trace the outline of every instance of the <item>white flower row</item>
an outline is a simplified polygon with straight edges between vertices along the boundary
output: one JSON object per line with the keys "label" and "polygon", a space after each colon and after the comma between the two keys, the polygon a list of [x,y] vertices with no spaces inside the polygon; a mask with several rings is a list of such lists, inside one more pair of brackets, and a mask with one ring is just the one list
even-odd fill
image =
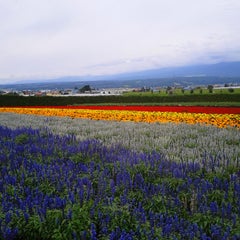
{"label": "white flower row", "polygon": [[229,128],[221,129],[213,126],[166,123],[162,124],[157,123],[153,124],[145,123],[106,121],[99,121],[84,119],[74,119],[62,117],[49,117],[29,115],[24,115],[9,113],[0,113],[0,125],[6,126],[11,128],[26,127],[39,128],[43,129],[47,128],[54,133],[59,134],[74,134],[80,140],[96,138],[107,145],[116,144],[121,144],[130,149],[137,151],[159,151],[167,156],[169,160],[182,161],[193,161],[202,162],[203,160],[219,162],[224,165],[230,162],[235,165],[240,165],[240,131],[233,128]]}

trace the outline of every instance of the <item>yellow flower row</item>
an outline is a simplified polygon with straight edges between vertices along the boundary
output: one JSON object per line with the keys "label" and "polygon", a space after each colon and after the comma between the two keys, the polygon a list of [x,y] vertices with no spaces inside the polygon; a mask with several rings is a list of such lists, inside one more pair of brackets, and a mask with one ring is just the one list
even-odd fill
{"label": "yellow flower row", "polygon": [[86,118],[96,120],[126,121],[142,122],[146,122],[151,123],[158,122],[162,123],[169,122],[179,123],[198,124],[207,124],[214,125],[221,128],[228,127],[228,126],[240,128],[240,114],[207,114],[203,113],[167,112],[134,111],[118,110],[99,110],[81,109],[41,108],[5,108],[0,108],[0,112],[11,112],[21,114],[29,114],[49,116],[67,117],[76,118]]}

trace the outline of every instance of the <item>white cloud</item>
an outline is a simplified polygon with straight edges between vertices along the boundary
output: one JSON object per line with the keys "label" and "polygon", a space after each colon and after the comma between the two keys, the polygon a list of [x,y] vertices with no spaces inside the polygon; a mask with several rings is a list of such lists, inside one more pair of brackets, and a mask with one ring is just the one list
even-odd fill
{"label": "white cloud", "polygon": [[19,77],[26,76],[36,76],[97,74],[121,72],[167,66],[206,62],[240,60],[240,27],[238,23],[240,19],[240,0],[184,0],[180,1],[176,0],[101,0],[44,0],[40,1],[26,0],[0,0],[0,78],[15,76]]}

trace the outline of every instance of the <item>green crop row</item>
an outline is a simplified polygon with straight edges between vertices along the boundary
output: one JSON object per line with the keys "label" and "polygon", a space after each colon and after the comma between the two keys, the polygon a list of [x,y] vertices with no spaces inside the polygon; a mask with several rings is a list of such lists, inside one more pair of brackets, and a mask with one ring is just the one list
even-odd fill
{"label": "green crop row", "polygon": [[214,105],[219,102],[223,102],[229,106],[237,105],[240,101],[240,94],[215,94],[203,95],[199,94],[191,95],[180,95],[160,96],[156,94],[150,95],[146,95],[132,95],[110,96],[89,96],[79,97],[75,96],[53,97],[49,96],[39,97],[30,96],[32,97],[14,96],[10,96],[4,95],[0,96],[0,106],[40,106],[38,105],[47,106],[73,105],[90,104],[123,104],[127,105],[132,104],[139,104],[143,105],[152,104],[156,105],[171,104],[188,103],[191,105]]}

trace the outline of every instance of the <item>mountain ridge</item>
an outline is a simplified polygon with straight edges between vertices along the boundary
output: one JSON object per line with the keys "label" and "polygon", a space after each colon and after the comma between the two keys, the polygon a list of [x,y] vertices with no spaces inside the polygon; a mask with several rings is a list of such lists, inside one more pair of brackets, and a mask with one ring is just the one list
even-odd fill
{"label": "mountain ridge", "polygon": [[171,85],[175,83],[183,85],[199,85],[200,83],[205,84],[228,83],[232,82],[236,83],[240,83],[240,60],[235,62],[224,62],[213,64],[207,64],[191,65],[179,67],[171,67],[154,69],[132,72],[108,75],[90,76],[92,75],[84,76],[67,76],[50,79],[36,80],[25,80],[11,84],[0,85],[0,87],[12,85],[16,85],[24,87],[24,85],[32,84],[39,88],[42,86],[45,88],[49,87],[49,83],[53,89],[55,85],[56,89],[57,88],[69,85],[69,87],[73,87],[74,85],[85,84],[95,85],[97,87],[121,87],[125,86],[134,87],[144,86]]}

